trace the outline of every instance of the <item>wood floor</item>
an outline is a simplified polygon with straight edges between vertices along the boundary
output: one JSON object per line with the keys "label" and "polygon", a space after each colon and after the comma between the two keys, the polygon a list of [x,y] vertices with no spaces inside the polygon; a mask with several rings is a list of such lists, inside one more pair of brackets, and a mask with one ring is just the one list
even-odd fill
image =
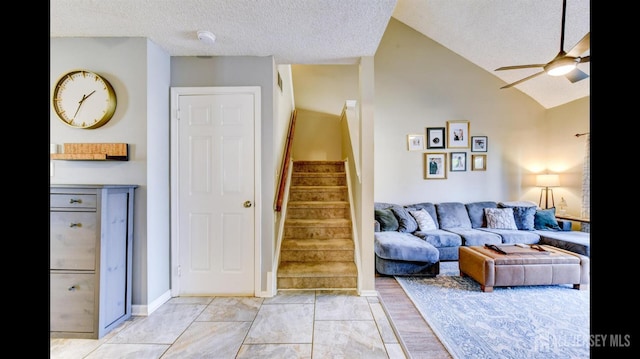
{"label": "wood floor", "polygon": [[416,359],[427,358],[431,359],[448,358],[452,358],[430,327],[424,320],[420,314],[394,277],[380,276],[376,276],[375,281],[375,286],[383,307],[391,319],[392,325],[406,353],[408,358]]}

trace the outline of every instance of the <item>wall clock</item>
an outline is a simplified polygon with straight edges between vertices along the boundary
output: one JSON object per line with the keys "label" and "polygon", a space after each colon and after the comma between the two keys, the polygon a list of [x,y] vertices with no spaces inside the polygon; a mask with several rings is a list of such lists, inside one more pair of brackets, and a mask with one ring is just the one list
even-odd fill
{"label": "wall clock", "polygon": [[65,74],[60,78],[55,86],[53,94],[53,106],[56,113],[63,122],[71,127],[85,129],[94,129],[103,126],[112,118],[116,108],[116,95],[114,90],[110,83],[103,77],[91,71],[77,70]]}

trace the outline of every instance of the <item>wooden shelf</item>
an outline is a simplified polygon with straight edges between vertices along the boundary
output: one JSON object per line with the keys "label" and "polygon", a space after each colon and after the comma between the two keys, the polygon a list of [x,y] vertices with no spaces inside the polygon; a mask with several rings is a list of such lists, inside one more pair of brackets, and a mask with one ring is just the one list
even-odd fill
{"label": "wooden shelf", "polygon": [[63,145],[64,153],[50,154],[50,160],[68,160],[91,161],[104,161],[108,160],[123,161],[128,161],[128,144],[124,143],[66,143]]}

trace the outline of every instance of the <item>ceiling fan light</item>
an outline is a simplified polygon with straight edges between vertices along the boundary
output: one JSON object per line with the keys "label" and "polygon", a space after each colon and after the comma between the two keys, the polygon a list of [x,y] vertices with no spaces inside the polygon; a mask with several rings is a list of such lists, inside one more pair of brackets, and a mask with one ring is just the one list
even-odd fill
{"label": "ceiling fan light", "polygon": [[569,57],[565,57],[552,62],[545,66],[544,70],[548,75],[553,76],[560,76],[565,75],[575,69],[578,63],[576,58]]}

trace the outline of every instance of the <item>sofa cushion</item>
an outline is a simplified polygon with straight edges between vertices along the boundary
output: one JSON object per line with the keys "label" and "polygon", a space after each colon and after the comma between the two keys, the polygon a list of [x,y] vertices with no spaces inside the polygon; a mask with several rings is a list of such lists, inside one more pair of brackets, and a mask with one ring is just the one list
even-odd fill
{"label": "sofa cushion", "polygon": [[418,225],[418,229],[421,231],[428,231],[437,229],[437,228],[430,214],[423,209],[418,210],[409,210],[409,212],[415,219]]}
{"label": "sofa cushion", "polygon": [[434,263],[439,261],[439,252],[434,246],[415,236],[409,233],[393,232],[378,232],[374,234],[374,250],[376,255],[385,259],[426,262]]}
{"label": "sofa cushion", "polygon": [[534,226],[536,230],[561,230],[555,217],[555,207],[550,208],[542,210],[536,210],[536,213],[534,217]]}
{"label": "sofa cushion", "polygon": [[486,220],[484,212],[484,208],[497,208],[496,202],[490,201],[484,201],[480,202],[474,202],[465,204],[471,223],[472,228],[487,227]]}
{"label": "sofa cushion", "polygon": [[462,237],[462,245],[467,246],[482,246],[485,244],[502,244],[502,237],[498,234],[485,231],[480,229],[463,228],[457,227],[459,228],[449,228],[445,230],[451,232],[452,232]]}
{"label": "sofa cushion", "polygon": [[389,209],[375,209],[375,220],[380,223],[380,231],[397,231],[399,227],[398,221],[393,212]]}
{"label": "sofa cushion", "polygon": [[517,230],[499,229],[483,228],[479,228],[479,230],[489,232],[500,235],[502,239],[502,244],[513,244],[517,243],[532,244],[537,244],[540,240],[540,235],[534,231]]}
{"label": "sofa cushion", "polygon": [[487,222],[487,228],[498,229],[518,230],[516,225],[514,217],[512,208],[484,208],[485,214]]}
{"label": "sofa cushion", "polygon": [[417,231],[412,234],[422,239],[431,244],[436,248],[451,247],[456,247],[462,245],[462,238],[458,234],[448,231],[440,229],[434,229],[436,230],[424,231]]}
{"label": "sofa cushion", "polygon": [[398,220],[399,224],[398,232],[402,232],[411,233],[418,229],[418,225],[414,217],[410,214],[406,208],[399,206],[390,207]]}
{"label": "sofa cushion", "polygon": [[440,228],[437,217],[437,214],[436,209],[434,204],[430,202],[421,202],[423,203],[418,203],[405,206],[408,210],[418,210],[423,209],[428,213],[429,213],[433,220],[436,226],[436,228]]}
{"label": "sofa cushion", "polygon": [[459,202],[445,202],[436,204],[436,210],[439,224],[441,229],[458,228],[465,228],[470,229],[472,228],[468,213],[464,204]]}
{"label": "sofa cushion", "polygon": [[536,205],[534,204],[523,201],[515,203],[522,204],[527,204],[525,205],[513,205],[514,202],[502,202],[498,203],[498,208],[512,208],[515,222],[518,229],[521,230],[535,230],[534,219],[536,211]]}

